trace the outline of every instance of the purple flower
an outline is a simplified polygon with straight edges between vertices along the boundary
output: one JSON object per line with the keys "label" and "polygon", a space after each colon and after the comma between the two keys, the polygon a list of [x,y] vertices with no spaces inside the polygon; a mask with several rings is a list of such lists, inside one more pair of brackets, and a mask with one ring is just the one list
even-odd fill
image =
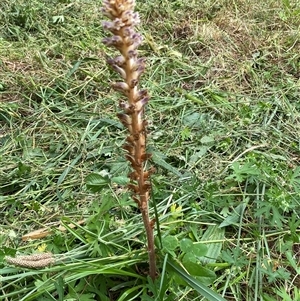
{"label": "purple flower", "polygon": [[123,23],[122,19],[117,18],[112,21],[104,21],[102,22],[103,28],[108,30],[115,34],[123,27],[127,24]]}
{"label": "purple flower", "polygon": [[131,49],[133,50],[128,50],[126,51],[126,55],[128,59],[132,59],[137,57],[137,53],[136,49]]}
{"label": "purple flower", "polygon": [[140,24],[140,18],[138,13],[131,10],[128,10],[123,12],[121,17],[124,23],[126,23],[127,26],[129,26],[133,27],[139,24]]}
{"label": "purple flower", "polygon": [[138,81],[141,75],[144,71],[145,69],[145,65],[143,64],[139,65],[138,65],[134,71],[132,71],[132,77],[138,79]]}
{"label": "purple flower", "polygon": [[123,45],[123,41],[121,37],[116,35],[111,37],[105,38],[101,41],[107,46],[113,46],[117,48],[118,48]]}
{"label": "purple flower", "polygon": [[128,84],[127,84],[124,82],[115,82],[117,83],[112,83],[112,87],[116,90],[121,92],[126,95],[129,90],[129,88]]}
{"label": "purple flower", "polygon": [[114,64],[112,65],[111,65],[114,70],[124,79],[126,79],[127,76],[125,70],[122,68]]}
{"label": "purple flower", "polygon": [[110,65],[116,65],[120,67],[124,67],[126,61],[124,57],[122,56],[118,56],[114,58],[109,58],[107,59],[107,63]]}

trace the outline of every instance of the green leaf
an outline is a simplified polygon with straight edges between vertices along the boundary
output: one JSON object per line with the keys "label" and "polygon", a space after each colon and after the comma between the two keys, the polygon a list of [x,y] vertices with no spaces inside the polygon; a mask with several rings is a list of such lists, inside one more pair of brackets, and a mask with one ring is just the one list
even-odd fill
{"label": "green leaf", "polygon": [[193,245],[193,244],[192,240],[191,240],[187,238],[183,238],[180,243],[180,247],[181,251],[185,253],[189,252],[191,248]]}
{"label": "green leaf", "polygon": [[183,120],[183,124],[188,127],[191,128],[200,128],[203,121],[203,118],[201,114],[197,112],[195,112],[189,115],[185,116],[184,116]]}
{"label": "green leaf", "polygon": [[[224,228],[220,229],[217,225],[211,225],[213,226],[209,226],[202,236],[201,239],[207,248],[207,252],[204,256],[199,258],[201,262],[205,264],[210,263],[215,263],[218,258],[220,255],[222,248],[222,241],[224,238]],[[211,241],[213,242],[208,242]]]}
{"label": "green leaf", "polygon": [[69,70],[66,76],[68,78],[75,73],[78,69],[82,62],[81,60],[75,62],[74,63],[73,67]]}
{"label": "green leaf", "polygon": [[206,285],[212,284],[216,277],[215,273],[213,271],[206,268],[197,263],[190,261],[185,261],[184,264],[184,266],[191,275],[197,277],[198,280],[202,283]]}
{"label": "green leaf", "polygon": [[[79,240],[83,242],[84,244],[88,244],[88,242],[80,232],[79,234],[79,230],[74,229],[68,224],[66,223],[72,221],[67,219],[69,218],[63,218],[61,221],[62,225],[75,237]],[[79,228],[81,228],[79,224],[78,227]],[[74,224],[76,225],[75,222]]]}
{"label": "green leaf", "polygon": [[209,288],[201,283],[201,282],[194,277],[190,275],[184,270],[176,264],[173,260],[169,259],[167,262],[169,268],[172,270],[186,282],[190,287],[194,289],[202,296],[206,298],[210,301],[227,301],[224,298]]}
{"label": "green leaf", "polygon": [[104,195],[101,195],[100,203],[98,199],[98,202],[101,204],[98,211],[100,216],[104,215],[105,214],[111,209],[116,206],[116,205],[113,198],[110,194],[103,194]]}
{"label": "green leaf", "polygon": [[59,177],[57,183],[57,185],[63,184],[62,183],[71,170],[77,163],[81,158],[82,156],[82,154],[79,154],[67,167]]}
{"label": "green leaf", "polygon": [[21,162],[19,162],[18,165],[18,171],[19,169],[18,175],[20,176],[25,175],[30,173],[31,169],[32,168],[28,165],[24,164]]}
{"label": "green leaf", "polygon": [[119,185],[126,185],[130,182],[129,181],[128,177],[122,176],[116,176],[118,177],[113,177],[111,178],[111,182]]}
{"label": "green leaf", "polygon": [[174,251],[178,246],[178,241],[176,237],[170,235],[163,238],[163,245],[164,249],[168,252],[173,256],[175,257],[175,255]]}
{"label": "green leaf", "polygon": [[137,294],[135,295],[136,299],[142,292],[144,287],[144,285],[137,285],[139,286],[135,286],[131,288],[125,290],[122,294],[117,300],[117,301],[121,301],[128,300],[128,296],[131,296],[133,292],[137,291]]}
{"label": "green leaf", "polygon": [[[95,299],[95,294],[91,293],[87,293],[89,294],[80,294],[80,300],[83,301],[94,301]],[[74,301],[79,299],[76,298],[67,298],[62,300],[66,301]]]}
{"label": "green leaf", "polygon": [[60,301],[64,300],[64,281],[62,277],[60,275],[54,283],[55,288],[58,294],[58,300]]}
{"label": "green leaf", "polygon": [[198,151],[193,154],[190,158],[188,163],[190,164],[188,165],[192,165],[195,164],[198,160],[200,158],[204,156],[207,152],[209,148],[208,146],[204,146],[200,147]]}
{"label": "green leaf", "polygon": [[235,208],[234,209],[232,213],[227,217],[225,219],[219,226],[219,228],[225,227],[227,226],[237,224],[240,219],[240,218],[244,211],[246,207],[246,205],[245,203],[241,203]]}
{"label": "green leaf", "polygon": [[87,188],[93,192],[97,192],[101,190],[105,187],[107,187],[110,182],[110,180],[108,176],[101,176],[100,174],[94,173],[92,173],[87,176],[85,181],[86,181]]}
{"label": "green leaf", "polygon": [[207,246],[203,244],[193,244],[191,251],[191,252],[196,255],[195,256],[199,257],[204,256],[207,254]]}
{"label": "green leaf", "polygon": [[262,296],[264,301],[275,301],[279,299],[276,299],[270,296],[271,295],[263,294],[263,296]]}
{"label": "green leaf", "polygon": [[157,151],[152,151],[152,159],[154,163],[169,171],[173,173],[179,177],[183,176],[182,175],[178,170],[164,160],[165,157],[167,157],[163,154]]}
{"label": "green leaf", "polygon": [[[186,253],[186,258],[191,257],[189,258],[193,258],[200,257],[206,255],[207,251],[207,247],[203,244],[196,244],[192,242],[193,241],[187,238],[185,238],[181,240],[180,244],[180,248],[182,251],[182,252]],[[192,261],[194,261],[193,259]]]}
{"label": "green leaf", "polygon": [[189,252],[185,254],[182,260],[183,264],[185,265],[187,263],[192,262],[196,263],[197,262],[197,258],[196,257],[192,252]]}
{"label": "green leaf", "polygon": [[215,138],[214,140],[214,137],[210,136],[203,136],[201,140],[200,140],[202,144],[208,144],[214,142]]}

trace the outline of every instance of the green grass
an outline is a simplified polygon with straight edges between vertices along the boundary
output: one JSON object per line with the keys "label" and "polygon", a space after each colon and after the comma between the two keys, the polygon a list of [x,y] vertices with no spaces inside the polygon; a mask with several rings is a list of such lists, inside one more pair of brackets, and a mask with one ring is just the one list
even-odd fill
{"label": "green grass", "polygon": [[[3,0],[0,5],[0,243],[0,300],[205,300],[196,292],[200,287],[192,279],[209,286],[227,300],[257,301],[300,300],[299,240],[300,178],[300,80],[300,11],[295,0],[239,1],[170,1],[164,0],[138,1],[137,7],[142,19],[140,30],[145,39],[139,53],[147,58],[147,68],[141,83],[152,95],[146,114],[149,122],[148,147],[153,154],[151,161],[158,171],[152,176],[153,194],[159,215],[164,248],[157,251],[160,275],[154,284],[147,277],[147,257],[141,217],[124,184],[129,168],[124,159],[122,147],[126,132],[116,117],[119,95],[110,88],[109,83],[118,77],[105,64],[105,55],[114,53],[100,42],[104,36],[100,1],[38,0]],[[29,270],[6,265],[5,255],[34,253],[42,249],[53,252],[58,260],[57,264],[43,270]],[[23,242],[21,236],[44,227],[51,229],[54,234],[42,239]],[[187,278],[187,274],[173,268],[171,258],[183,265],[194,278]],[[56,228],[59,220],[68,228],[64,233]],[[66,225],[83,220],[87,221],[73,229]]]}

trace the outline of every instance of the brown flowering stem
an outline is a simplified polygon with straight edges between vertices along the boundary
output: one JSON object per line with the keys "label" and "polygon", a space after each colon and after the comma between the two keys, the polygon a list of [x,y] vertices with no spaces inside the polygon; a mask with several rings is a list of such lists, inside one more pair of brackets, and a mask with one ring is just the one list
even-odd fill
{"label": "brown flowering stem", "polygon": [[126,152],[126,158],[130,163],[133,171],[128,175],[130,179],[129,187],[133,193],[132,198],[137,204],[141,212],[147,238],[147,243],[149,259],[149,271],[150,277],[154,280],[156,276],[156,261],[154,239],[154,229],[155,219],[151,220],[149,215],[150,183],[149,178],[154,169],[153,167],[145,171],[146,160],[150,158],[150,154],[146,153],[146,122],[144,119],[144,108],[150,98],[147,91],[138,89],[139,80],[145,68],[145,58],[138,58],[137,49],[142,41],[141,35],[135,31],[135,27],[140,21],[138,13],[134,12],[135,0],[103,0],[102,13],[111,20],[103,22],[103,26],[113,34],[103,40],[105,45],[116,48],[122,54],[114,58],[108,58],[107,63],[123,78],[122,82],[113,83],[112,87],[123,95],[125,99],[120,100],[120,107],[123,112],[118,114],[118,118],[127,129],[129,134],[123,147]]}

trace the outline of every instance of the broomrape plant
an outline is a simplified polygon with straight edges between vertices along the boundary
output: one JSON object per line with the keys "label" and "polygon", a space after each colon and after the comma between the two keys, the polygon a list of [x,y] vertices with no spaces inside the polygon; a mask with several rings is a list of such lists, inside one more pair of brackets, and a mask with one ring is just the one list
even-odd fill
{"label": "broomrape plant", "polygon": [[112,87],[121,93],[124,97],[120,100],[119,105],[123,112],[117,115],[121,122],[128,129],[128,135],[125,143],[123,147],[126,152],[126,158],[130,163],[133,171],[128,176],[130,179],[129,187],[132,192],[132,198],[137,204],[141,212],[146,233],[149,259],[149,273],[151,278],[155,280],[156,272],[156,265],[154,239],[153,228],[154,230],[155,219],[150,219],[149,214],[150,185],[149,178],[154,169],[153,167],[145,171],[145,163],[150,156],[146,151],[146,126],[147,122],[144,119],[144,108],[149,100],[149,96],[147,90],[142,90],[137,87],[141,76],[145,68],[145,59],[138,57],[137,49],[142,41],[142,36],[135,31],[135,27],[140,21],[138,13],[134,12],[135,0],[104,0],[102,11],[104,15],[110,19],[110,21],[104,21],[103,26],[106,30],[110,31],[113,35],[104,39],[103,42],[106,46],[117,48],[121,55],[107,59],[107,63],[122,77],[123,81],[112,83]]}
{"label": "broomrape plant", "polygon": [[[212,278],[212,272],[198,265],[196,256],[204,255],[203,248],[198,246],[188,239],[185,240],[179,245],[176,237],[167,236],[165,246],[156,255],[154,240],[154,225],[158,220],[150,218],[149,211],[149,204],[151,188],[150,177],[155,169],[147,166],[146,162],[152,155],[146,152],[146,129],[147,123],[144,117],[144,109],[150,98],[147,91],[138,87],[141,76],[145,69],[145,59],[138,57],[138,48],[142,41],[141,35],[134,30],[140,21],[138,13],[134,12],[135,0],[104,0],[102,12],[110,21],[104,21],[102,26],[113,34],[103,40],[105,45],[117,49],[121,55],[107,59],[107,63],[121,76],[123,81],[112,83],[112,87],[122,95],[118,105],[122,111],[117,116],[127,129],[128,133],[123,147],[126,152],[125,156],[131,166],[132,170],[128,176],[130,180],[129,188],[132,192],[132,198],[140,209],[147,239],[147,244],[149,263],[149,275],[152,280],[148,284],[137,282],[144,279],[140,275],[121,268],[127,265],[132,265],[145,258],[128,259],[127,254],[125,257],[117,256],[116,259],[110,256],[104,258],[72,262],[73,259],[85,256],[85,250],[75,250],[71,258],[68,253],[61,257],[57,254],[48,253],[11,257],[6,255],[6,263],[23,268],[36,269],[25,274],[12,276],[8,275],[5,281],[20,277],[25,277],[47,272],[59,272],[40,282],[35,281],[22,300],[36,300],[37,297],[55,290],[60,287],[60,299],[63,299],[64,292],[63,287],[64,283],[70,287],[78,280],[91,275],[99,274],[108,278],[108,275],[135,277],[136,285],[125,290],[118,300],[133,300],[132,294],[139,290],[135,297],[140,296],[144,300],[171,300],[176,294],[168,287],[175,281],[173,277],[174,273],[185,284],[210,301],[222,301],[226,300],[204,285],[196,278],[188,273],[188,269],[195,271],[195,266],[200,271],[196,271],[197,276],[202,273],[207,278]],[[181,248],[180,255],[189,253],[195,261],[186,261],[183,269],[169,254],[176,258],[175,248]],[[156,256],[163,260],[161,274],[157,278]],[[85,237],[72,232],[86,244],[89,244]],[[99,289],[101,299],[105,294],[101,291],[106,290],[106,284]],[[59,265],[63,259],[71,259],[63,264]],[[157,226],[158,236],[161,245],[159,226]],[[115,285],[111,290],[115,290],[121,285]],[[53,279],[58,279],[59,284],[54,283]],[[10,293],[17,296],[19,291]],[[132,285],[130,280],[125,286]],[[10,282],[5,289],[9,290]],[[72,295],[68,293],[68,299]],[[93,295],[95,290],[92,286]],[[90,234],[90,230],[85,231]],[[86,296],[90,296],[87,292]]]}

